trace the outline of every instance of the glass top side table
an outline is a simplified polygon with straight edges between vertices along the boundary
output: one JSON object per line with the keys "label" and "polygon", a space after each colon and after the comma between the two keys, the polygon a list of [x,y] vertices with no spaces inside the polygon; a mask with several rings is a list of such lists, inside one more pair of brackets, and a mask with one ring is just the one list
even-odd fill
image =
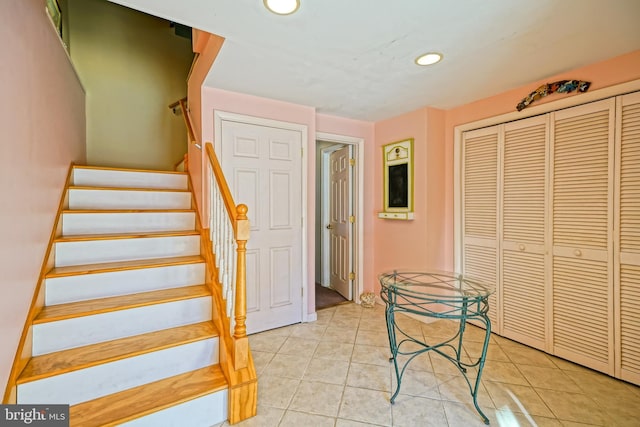
{"label": "glass top side table", "polygon": [[[437,353],[453,363],[461,373],[468,384],[475,408],[485,424],[489,424],[489,420],[479,407],[477,397],[489,342],[491,325],[488,315],[488,298],[496,288],[456,273],[437,271],[425,272],[394,271],[382,274],[378,277],[381,285],[381,297],[386,303],[386,320],[390,346],[397,382],[397,386],[390,400],[392,405],[400,391],[402,378],[410,362],[420,354],[430,351]],[[422,337],[415,337],[398,325],[395,317],[397,313],[402,313],[438,319],[447,319],[460,322],[453,336],[438,343],[426,343]],[[485,325],[485,335],[481,354],[478,360],[463,359],[463,339],[466,323],[470,319]],[[477,376],[475,380],[469,378],[468,369],[477,367]],[[408,356],[401,369],[399,366],[398,356]]]}

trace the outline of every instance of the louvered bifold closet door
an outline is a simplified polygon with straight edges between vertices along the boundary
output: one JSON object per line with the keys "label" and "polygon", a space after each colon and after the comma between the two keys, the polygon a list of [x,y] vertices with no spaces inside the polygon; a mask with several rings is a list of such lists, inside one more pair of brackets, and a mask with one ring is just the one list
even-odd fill
{"label": "louvered bifold closet door", "polygon": [[[497,263],[498,253],[498,161],[498,126],[476,130],[463,133],[463,180],[462,184],[463,242],[462,273],[471,278],[476,278],[496,287],[498,283],[498,267]],[[497,315],[497,296],[495,292],[489,299],[489,314],[494,332],[499,330]]]}
{"label": "louvered bifold closet door", "polygon": [[546,351],[546,343],[545,264],[545,224],[548,152],[548,126],[549,114],[509,123],[504,125],[502,221],[502,258],[501,262],[502,280],[502,331],[504,336]]}
{"label": "louvered bifold closet door", "polygon": [[616,147],[616,198],[619,202],[616,207],[616,233],[619,237],[617,241],[616,260],[616,301],[615,305],[616,321],[616,376],[636,384],[640,385],[640,92],[618,97],[616,118],[617,122]]}
{"label": "louvered bifold closet door", "polygon": [[553,276],[552,331],[553,353],[581,364],[613,375],[614,360],[613,355],[613,247],[612,243],[613,223],[614,109],[615,99],[610,99],[552,113],[551,158],[552,239],[553,249],[552,272]]}

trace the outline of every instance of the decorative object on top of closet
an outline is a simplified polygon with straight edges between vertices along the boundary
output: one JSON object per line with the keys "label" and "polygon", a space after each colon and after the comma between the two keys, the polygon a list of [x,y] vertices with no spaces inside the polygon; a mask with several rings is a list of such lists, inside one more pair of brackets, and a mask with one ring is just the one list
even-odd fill
{"label": "decorative object on top of closet", "polygon": [[589,89],[591,82],[575,80],[561,80],[552,83],[548,83],[540,86],[534,91],[521,100],[521,102],[517,104],[516,108],[519,112],[522,110],[533,102],[539,99],[555,92],[562,93],[569,93],[575,90],[579,92],[585,92]]}

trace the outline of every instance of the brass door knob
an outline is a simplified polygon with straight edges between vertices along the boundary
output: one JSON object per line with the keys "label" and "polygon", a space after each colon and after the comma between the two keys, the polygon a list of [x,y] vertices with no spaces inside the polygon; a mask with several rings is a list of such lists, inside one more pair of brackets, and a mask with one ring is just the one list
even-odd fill
{"label": "brass door knob", "polygon": [[329,224],[325,227],[328,229],[333,229],[333,225],[331,224]]}

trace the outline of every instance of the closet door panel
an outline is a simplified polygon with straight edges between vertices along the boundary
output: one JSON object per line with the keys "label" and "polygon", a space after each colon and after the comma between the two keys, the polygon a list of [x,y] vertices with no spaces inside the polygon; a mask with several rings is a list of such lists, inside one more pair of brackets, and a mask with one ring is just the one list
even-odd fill
{"label": "closet door panel", "polygon": [[[465,247],[464,270],[464,274],[469,277],[477,279],[493,286],[498,282],[497,273],[497,249],[486,245],[480,246],[466,243]],[[496,292],[489,297],[489,310],[488,315],[492,323],[492,330],[496,333],[499,326],[497,319],[497,303]],[[478,326],[483,326],[479,322]]]}
{"label": "closet door panel", "polygon": [[546,311],[544,282],[545,274],[545,262],[544,255],[539,254],[504,250],[503,255],[503,335],[507,337],[539,349],[545,350],[545,312]]}
{"label": "closet door panel", "polygon": [[640,384],[640,92],[619,97],[616,116],[618,133],[616,139],[616,184],[618,204],[616,208],[616,233],[618,240],[616,263],[616,279],[617,287],[615,308],[616,316],[616,376],[636,384]]}
{"label": "closet door panel", "polygon": [[554,281],[553,286],[553,330],[554,354],[605,372],[609,372],[609,361],[612,354],[609,344],[611,335],[610,326],[609,287],[608,281],[609,271],[608,263],[585,259],[555,256],[553,264]]}
{"label": "closet door panel", "polygon": [[[462,222],[464,249],[462,264],[462,273],[470,277],[478,279],[498,288],[499,279],[498,274],[498,186],[498,126],[467,132],[463,136],[463,176],[462,189],[463,193]],[[499,330],[498,317],[497,296],[499,289],[489,299],[489,316],[494,332]]]}
{"label": "closet door panel", "polygon": [[504,138],[502,180],[502,255],[501,259],[502,283],[502,319],[503,335],[537,348],[545,349],[546,328],[545,277],[545,216],[547,177],[548,115],[518,121],[504,125]]}
{"label": "closet door panel", "polygon": [[552,265],[552,318],[551,322],[553,353],[595,369],[612,374],[614,365],[613,353],[613,246],[612,242],[613,226],[613,198],[614,100],[610,99],[552,113],[551,186],[551,209],[553,257]]}
{"label": "closet door panel", "polygon": [[482,130],[465,133],[464,143],[464,201],[464,216],[463,221],[465,237],[477,237],[495,241],[497,236],[497,194],[498,138],[497,129]]}
{"label": "closet door panel", "polygon": [[619,306],[620,328],[620,337],[618,346],[619,350],[618,354],[619,360],[617,364],[619,373],[615,376],[640,386],[640,273],[640,260],[636,260],[635,264],[622,264],[620,267],[620,302]]}

